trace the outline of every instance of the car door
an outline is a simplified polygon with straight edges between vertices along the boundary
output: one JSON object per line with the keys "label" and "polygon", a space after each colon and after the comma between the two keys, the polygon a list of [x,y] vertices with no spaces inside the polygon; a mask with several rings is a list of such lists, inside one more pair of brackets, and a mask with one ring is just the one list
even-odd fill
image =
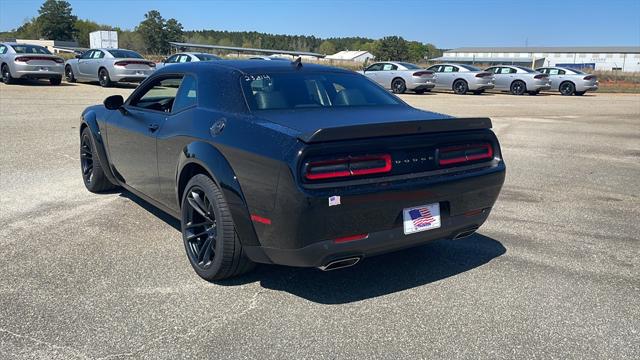
{"label": "car door", "polygon": [[378,81],[382,85],[387,89],[391,89],[391,83],[394,78],[398,76],[398,66],[394,64],[388,63],[383,63],[382,69],[379,73]]}
{"label": "car door", "polygon": [[89,69],[88,66],[89,66],[93,56],[94,50],[89,50],[85,52],[84,52],[78,60],[77,64],[78,72],[79,77],[83,77],[84,78],[88,77],[89,73]]}
{"label": "car door", "polygon": [[375,82],[379,84],[380,84],[379,78],[380,72],[382,69],[382,64],[380,63],[375,63],[370,66],[366,69],[363,72],[365,76],[366,76]]}
{"label": "car door", "polygon": [[436,74],[435,78],[436,88],[442,88],[443,86],[443,80],[440,79],[440,74],[442,67],[442,65],[435,65],[428,68],[426,69],[432,71]]}
{"label": "car door", "polygon": [[455,66],[451,65],[443,65],[441,69],[441,71],[438,75],[439,78],[442,77],[441,83],[443,88],[445,88],[451,90],[453,85],[453,82],[459,69]]}
{"label": "car door", "polygon": [[174,100],[182,79],[182,75],[161,75],[146,83],[143,88],[139,88],[124,105],[122,111],[116,111],[109,120],[109,125],[107,131],[107,139],[111,162],[118,174],[128,186],[154,199],[159,197],[159,189],[157,157],[156,134],[171,113]]}
{"label": "car door", "polygon": [[161,67],[168,66],[177,63],[177,61],[181,54],[175,54],[168,58],[163,62],[161,64],[163,65],[159,67]]}
{"label": "car door", "polygon": [[564,80],[566,73],[566,71],[561,69],[555,68],[548,68],[546,72],[545,73],[549,75],[551,84],[551,88],[554,90],[559,90],[559,84]]}
{"label": "car door", "polygon": [[498,67],[495,74],[495,88],[501,90],[509,90],[512,81],[515,75],[515,70],[509,67]]}

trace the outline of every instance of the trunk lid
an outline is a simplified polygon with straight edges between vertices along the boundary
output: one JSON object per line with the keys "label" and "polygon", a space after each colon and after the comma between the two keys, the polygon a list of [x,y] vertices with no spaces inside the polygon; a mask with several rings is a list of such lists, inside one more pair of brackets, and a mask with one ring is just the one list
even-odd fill
{"label": "trunk lid", "polygon": [[297,138],[307,143],[313,143],[344,140],[419,134],[456,131],[487,129],[493,127],[489,118],[472,118],[466,119],[454,118],[448,115],[424,111],[405,106],[385,106],[387,107],[349,108],[297,109],[293,111],[264,111],[259,114],[261,118],[294,131]]}

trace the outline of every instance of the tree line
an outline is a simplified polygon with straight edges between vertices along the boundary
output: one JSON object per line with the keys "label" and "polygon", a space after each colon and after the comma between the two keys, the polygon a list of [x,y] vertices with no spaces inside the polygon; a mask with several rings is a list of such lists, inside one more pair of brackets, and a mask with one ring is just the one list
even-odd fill
{"label": "tree line", "polygon": [[67,40],[76,40],[80,47],[89,47],[89,32],[101,30],[112,30],[118,32],[119,46],[147,54],[168,54],[170,50],[169,41],[216,45],[271,49],[315,52],[328,55],[344,50],[362,50],[371,52],[378,60],[397,60],[418,62],[424,59],[440,56],[443,52],[432,44],[406,40],[398,36],[389,36],[378,40],[361,37],[328,38],[324,39],[313,36],[271,34],[252,31],[233,32],[216,30],[201,30],[185,31],[181,23],[174,18],[164,19],[158,10],[150,10],[133,30],[123,29],[86,20],[79,19],[74,15],[70,4],[64,0],[46,0],[39,9],[38,16],[31,19],[16,29],[8,32],[0,32],[0,38],[13,38]]}

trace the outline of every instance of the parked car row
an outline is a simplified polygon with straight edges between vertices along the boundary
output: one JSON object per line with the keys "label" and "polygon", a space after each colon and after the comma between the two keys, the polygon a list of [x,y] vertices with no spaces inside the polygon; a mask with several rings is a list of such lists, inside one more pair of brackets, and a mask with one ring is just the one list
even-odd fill
{"label": "parked car row", "polygon": [[540,91],[551,90],[559,91],[563,95],[582,95],[588,91],[594,91],[598,89],[598,81],[596,76],[572,69],[556,67],[548,67],[533,69],[521,66],[509,65],[492,66],[484,70],[471,65],[447,63],[430,66],[426,69],[414,64],[403,62],[377,62],[369,66],[360,72],[375,82],[389,90],[399,94],[410,91],[420,94],[433,89],[442,90],[450,90],[457,94],[465,94],[469,92],[478,95],[489,89],[509,92],[515,95],[522,95],[526,93],[536,96]]}
{"label": "parked car row", "polygon": [[[535,69],[512,65],[504,65],[492,66],[484,70],[471,65],[450,63],[438,64],[423,68],[409,62],[375,62],[359,72],[387,89],[399,94],[411,91],[420,94],[434,89],[441,90],[449,90],[461,95],[471,92],[477,95],[491,89],[510,92],[515,95],[529,94],[536,95],[541,91],[548,90],[558,91],[563,95],[582,95],[588,91],[598,90],[598,77],[577,70],[557,67],[546,67]],[[52,85],[60,85],[63,75],[70,82],[98,82],[102,86],[107,87],[118,82],[141,82],[157,69],[174,64],[192,62],[222,60],[219,56],[205,53],[187,52],[175,54],[157,64],[144,58],[134,51],[123,49],[91,49],[67,61],[50,53],[46,48],[36,45],[12,43],[0,43],[0,68],[3,82],[10,84],[19,78],[48,79]],[[287,60],[273,57],[254,56],[251,60]]]}

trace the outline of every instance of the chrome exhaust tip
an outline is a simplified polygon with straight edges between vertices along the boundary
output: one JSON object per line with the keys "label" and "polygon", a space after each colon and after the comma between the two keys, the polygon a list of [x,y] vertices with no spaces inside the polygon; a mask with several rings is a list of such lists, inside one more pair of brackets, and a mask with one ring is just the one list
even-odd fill
{"label": "chrome exhaust tip", "polygon": [[478,229],[477,226],[476,228],[465,230],[457,234],[452,238],[455,240],[462,239],[470,236],[474,234]]}
{"label": "chrome exhaust tip", "polygon": [[359,262],[361,258],[359,257],[349,257],[351,258],[346,258],[335,260],[330,262],[325,265],[324,265],[317,268],[323,271],[329,271],[350,267],[355,265]]}

